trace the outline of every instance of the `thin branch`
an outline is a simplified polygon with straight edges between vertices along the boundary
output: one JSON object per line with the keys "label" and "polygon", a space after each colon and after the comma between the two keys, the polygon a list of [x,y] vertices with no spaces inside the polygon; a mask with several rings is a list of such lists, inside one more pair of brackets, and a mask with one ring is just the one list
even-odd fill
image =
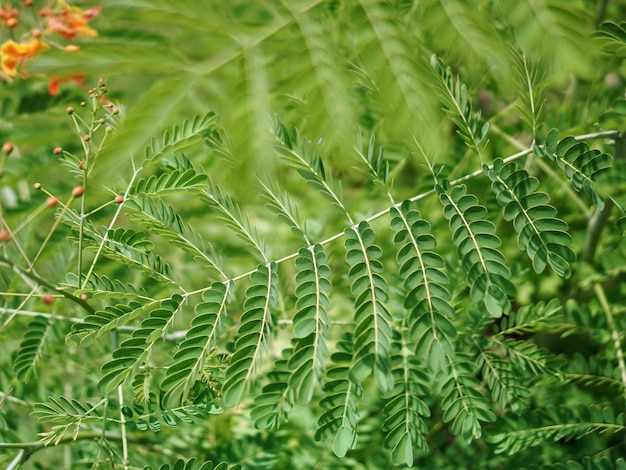
{"label": "thin branch", "polygon": [[[599,138],[614,138],[620,135],[619,131],[612,130],[574,136],[575,141],[598,139]],[[481,168],[449,182],[451,187],[465,182],[484,174],[483,168]],[[388,214],[391,208],[399,209],[403,202],[398,202],[389,207],[378,212],[365,219],[366,222],[370,223]],[[524,148],[524,149],[503,159],[503,163],[507,163],[521,158],[533,153],[533,148]],[[432,188],[409,199],[412,203],[426,198],[436,193]],[[336,240],[341,239],[344,235],[343,231],[331,236],[319,242],[320,245],[326,245]],[[234,282],[247,277],[257,270],[256,268],[232,278],[223,283]],[[211,286],[192,291],[185,293],[184,297],[201,294],[209,290]],[[285,256],[275,261],[276,265],[297,257],[297,252]],[[589,210],[584,206],[586,214]]]}
{"label": "thin branch", "polygon": [[[82,288],[87,285],[88,280],[93,273],[96,264],[99,259],[108,238],[109,234],[116,222],[121,212],[126,200],[124,197],[124,201],[120,203],[105,232],[101,242],[96,252],[90,267],[82,283],[80,277],[78,279],[78,285]],[[130,181],[127,186],[126,193],[127,195],[135,180],[142,169],[143,168],[135,168]]]}
{"label": "thin branch", "polygon": [[55,292],[61,295],[71,301],[77,304],[89,313],[95,313],[95,309],[85,301],[80,298],[75,296],[64,290],[59,288],[50,282],[37,275],[22,268],[16,265],[9,259],[1,255],[0,256],[0,264],[4,264],[10,267],[20,274]]}
{"label": "thin branch", "polygon": [[[0,442],[0,449],[15,449],[19,450],[18,454],[6,469],[16,469],[29,460],[32,455],[37,452],[48,447],[39,441],[32,441],[30,442],[8,443]],[[111,441],[123,441],[122,435],[113,432],[89,431],[76,436],[70,435],[62,437],[56,446],[71,444],[76,441],[87,440],[105,439]],[[131,439],[131,441],[145,443],[145,440],[135,439]]]}
{"label": "thin branch", "polygon": [[607,299],[603,287],[598,283],[594,283],[594,290],[599,301],[606,316],[616,351],[616,354],[619,368],[621,372],[621,379],[623,387],[624,400],[626,404],[626,363],[624,357],[624,353],[622,349],[620,336],[617,330],[610,306]]}

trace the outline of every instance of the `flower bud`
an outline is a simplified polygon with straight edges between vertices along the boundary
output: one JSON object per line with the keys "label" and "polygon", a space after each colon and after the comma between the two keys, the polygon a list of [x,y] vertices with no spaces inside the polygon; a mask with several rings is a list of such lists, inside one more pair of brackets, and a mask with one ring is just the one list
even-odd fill
{"label": "flower bud", "polygon": [[9,154],[14,150],[14,146],[12,142],[5,142],[2,146],[2,152],[8,155]]}
{"label": "flower bud", "polygon": [[55,147],[53,150],[53,154],[56,155],[58,155],[62,153],[62,148],[60,147]]}
{"label": "flower bud", "polygon": [[80,185],[75,187],[74,187],[72,191],[72,196],[75,197],[79,197],[83,195],[84,193],[84,186]]}

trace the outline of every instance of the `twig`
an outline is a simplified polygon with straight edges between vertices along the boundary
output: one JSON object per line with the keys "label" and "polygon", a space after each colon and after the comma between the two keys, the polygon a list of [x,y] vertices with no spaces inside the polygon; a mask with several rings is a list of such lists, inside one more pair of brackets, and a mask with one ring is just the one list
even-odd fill
{"label": "twig", "polygon": [[623,389],[625,404],[626,402],[626,363],[624,359],[624,354],[621,345],[621,340],[615,324],[611,309],[605,294],[603,287],[598,283],[594,283],[594,290],[599,301],[606,316],[616,351],[617,360],[621,373],[621,379],[624,390]]}
{"label": "twig", "polygon": [[0,263],[9,266],[21,275],[25,276],[36,282],[40,285],[47,287],[48,289],[61,295],[71,301],[80,305],[83,309],[89,313],[95,313],[95,309],[85,301],[80,298],[75,296],[64,290],[59,288],[50,282],[44,279],[35,273],[27,271],[13,263],[12,261],[4,256],[0,255]]}

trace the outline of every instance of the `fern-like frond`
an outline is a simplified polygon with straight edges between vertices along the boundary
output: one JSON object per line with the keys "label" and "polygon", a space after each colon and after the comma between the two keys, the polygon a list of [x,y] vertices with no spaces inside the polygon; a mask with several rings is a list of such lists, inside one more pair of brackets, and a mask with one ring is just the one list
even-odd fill
{"label": "fern-like frond", "polygon": [[[136,269],[146,276],[165,284],[176,285],[171,267],[151,251],[153,243],[148,240],[145,233],[123,228],[109,230],[101,233],[93,227],[91,223],[86,222],[82,224],[82,237],[83,247],[88,250],[97,253],[131,268]],[[64,221],[75,230],[80,230],[79,216],[73,211],[69,210],[64,213]]]}
{"label": "fern-like frond", "polygon": [[37,371],[37,367],[46,347],[46,340],[52,329],[52,324],[50,319],[38,316],[29,323],[18,349],[13,364],[13,371],[18,380],[27,384],[33,376],[36,376]]}
{"label": "fern-like frond", "polygon": [[144,303],[133,301],[124,304],[108,305],[101,310],[87,316],[82,323],[77,323],[73,325],[71,330],[65,339],[71,344],[83,346],[87,346],[104,334],[130,322],[146,314],[160,302],[159,300],[154,300]]}
{"label": "fern-like frond", "polygon": [[488,437],[488,441],[496,445],[495,452],[512,455],[550,440],[555,441],[566,441],[574,439],[579,439],[591,433],[614,433],[626,431],[626,421],[623,414],[615,415],[611,408],[602,408],[596,405],[581,405],[575,408],[570,406],[555,407],[549,406],[540,411],[530,411],[519,416],[509,417],[505,416],[499,424],[500,432],[493,433]]}
{"label": "fern-like frond", "polygon": [[367,172],[377,186],[383,191],[389,195],[393,204],[393,198],[390,193],[390,186],[388,182],[389,172],[389,161],[384,158],[384,151],[383,146],[379,148],[378,152],[375,151],[375,135],[373,132],[370,136],[367,154],[363,151],[363,141],[361,132],[359,128],[357,135],[357,139],[356,146],[357,154],[367,166]]}
{"label": "fern-like frond", "polygon": [[490,338],[503,352],[510,360],[513,365],[522,373],[531,373],[538,376],[549,376],[562,378],[562,371],[560,370],[563,362],[560,358],[554,355],[544,348],[540,348],[535,344],[529,341],[507,338],[497,335]]}
{"label": "fern-like frond", "polygon": [[318,428],[315,434],[315,439],[320,440],[332,438],[333,442],[332,448],[335,455],[343,458],[349,450],[356,448],[358,436],[358,411],[356,399],[362,395],[362,388],[351,379],[351,365],[353,358],[353,339],[351,333],[345,333],[341,341],[337,344],[338,351],[331,355],[331,360],[335,365],[328,370],[326,375],[327,379],[323,387],[325,394],[319,405],[325,410],[318,420]]}
{"label": "fern-like frond", "polygon": [[196,314],[191,323],[190,329],[186,332],[184,340],[178,345],[178,349],[173,358],[172,364],[167,370],[166,375],[160,385],[164,393],[164,401],[168,403],[181,403],[188,399],[191,388],[199,378],[204,368],[204,364],[213,347],[216,347],[218,336],[222,330],[222,321],[226,313],[226,307],[229,297],[229,288],[227,284],[221,283],[213,283],[210,289],[203,294],[203,302],[197,305],[195,309]]}
{"label": "fern-like frond", "polygon": [[444,215],[450,222],[450,228],[453,233],[453,241],[457,248],[457,255],[467,276],[467,283],[470,288],[471,299],[475,303],[482,302],[490,315],[494,317],[500,317],[503,313],[508,314],[511,310],[509,296],[515,295],[515,286],[510,282],[511,274],[502,253],[496,249],[502,244],[500,240],[495,234],[495,225],[485,217],[489,214],[486,209],[479,204],[475,196],[467,194],[466,185],[459,185],[450,189],[448,184],[444,181],[444,186],[437,184],[435,189],[444,207]]}
{"label": "fern-like frond", "polygon": [[252,285],[246,290],[246,299],[244,303],[244,311],[241,316],[239,328],[235,340],[234,351],[230,359],[230,363],[225,373],[225,381],[223,385],[223,399],[225,406],[232,407],[238,404],[247,394],[254,379],[264,351],[267,349],[273,320],[271,309],[277,300],[277,267],[274,262],[269,265],[261,265],[250,276]]}
{"label": "fern-like frond", "polygon": [[475,377],[477,370],[477,365],[472,362],[472,358],[464,354],[459,353],[446,372],[441,390],[442,400],[441,405],[444,413],[443,418],[444,422],[452,422],[451,430],[454,434],[459,435],[467,442],[480,438],[482,434],[481,422],[493,422],[496,418],[488,400],[481,394],[479,381]]}
{"label": "fern-like frond", "polygon": [[259,181],[263,190],[262,196],[265,200],[268,207],[277,214],[280,219],[288,225],[295,234],[305,240],[306,244],[311,244],[306,232],[306,223],[301,222],[297,206],[291,202],[287,193],[282,192],[277,183]]}
{"label": "fern-like frond", "polygon": [[202,196],[205,201],[219,213],[222,219],[232,231],[238,235],[247,245],[253,248],[258,255],[266,262],[268,261],[264,245],[259,238],[256,228],[251,225],[247,217],[244,218],[238,205],[234,203],[229,195],[223,193],[219,187],[211,182],[209,191],[203,191]]}
{"label": "fern-like frond", "polygon": [[388,286],[382,274],[384,268],[380,260],[383,251],[375,244],[375,234],[367,222],[362,222],[356,227],[345,230],[346,261],[349,267],[348,277],[351,283],[351,291],[355,298],[355,329],[354,333],[355,345],[354,358],[351,370],[351,376],[358,384],[373,372],[381,391],[385,392],[393,388],[393,377],[390,372],[391,344],[392,331],[391,326],[392,318],[385,304],[388,300]]}
{"label": "fern-like frond", "polygon": [[307,249],[301,249],[295,263],[298,271],[296,278],[296,314],[293,321],[295,338],[292,342],[294,347],[283,350],[283,358],[276,361],[275,366],[268,375],[272,382],[264,386],[261,393],[256,399],[251,415],[257,427],[263,429],[276,429],[286,419],[290,410],[295,402],[304,405],[310,402],[317,383],[321,383],[328,349],[326,344],[329,334],[329,320],[327,310],[330,306],[328,295],[331,289],[330,270],[326,263],[326,255],[321,245],[316,245]]}
{"label": "fern-like frond", "polygon": [[175,318],[175,313],[179,310],[182,299],[181,295],[175,294],[171,298],[161,301],[158,308],[151,311],[149,316],[143,321],[140,328],[134,331],[130,338],[122,342],[117,350],[113,350],[112,359],[105,363],[102,368],[102,376],[99,382],[99,388],[108,393],[127,379],[143,365],[150,367],[149,361],[154,345],[167,331],[171,326]]}
{"label": "fern-like frond", "polygon": [[106,419],[101,408],[105,402],[104,400],[94,406],[88,403],[82,403],[75,399],[67,398],[62,395],[57,398],[49,397],[47,403],[35,403],[31,415],[33,418],[37,419],[39,423],[50,426],[49,430],[39,434],[41,443],[46,446],[51,444],[56,446],[69,431],[75,440],[84,425],[93,425],[102,424]]}
{"label": "fern-like frond", "polygon": [[539,61],[535,55],[531,56],[527,53],[515,50],[513,53],[513,60],[516,72],[518,95],[521,103],[518,107],[522,118],[531,131],[533,138],[533,145],[540,126],[540,116],[544,98],[543,96],[545,85],[541,71]]}
{"label": "fern-like frond", "polygon": [[383,445],[391,451],[393,465],[402,465],[413,466],[415,451],[424,452],[428,450],[428,446],[425,436],[428,430],[423,418],[431,416],[430,410],[421,397],[429,395],[430,377],[423,372],[423,367],[414,354],[408,351],[408,346],[399,333],[394,333],[393,354],[391,360],[395,386],[386,396],[387,401],[382,411],[385,420],[382,428],[387,432]]}
{"label": "fern-like frond", "polygon": [[398,250],[397,263],[400,268],[399,275],[404,281],[404,286],[407,292],[404,304],[409,313],[409,320],[407,324],[410,329],[411,338],[417,342],[416,356],[424,359],[432,370],[445,367],[446,356],[451,358],[455,355],[452,342],[456,335],[456,329],[451,321],[455,315],[454,309],[450,304],[451,296],[448,289],[449,281],[443,269],[445,265],[444,260],[431,250],[436,247],[436,240],[430,232],[430,224],[422,218],[420,212],[412,208],[410,201],[405,201],[398,210],[394,207],[390,210],[391,226],[396,232],[394,242]]}
{"label": "fern-like frond", "polygon": [[320,383],[325,367],[325,363],[328,352],[327,342],[329,337],[329,327],[330,321],[328,315],[330,304],[328,296],[332,287],[330,279],[331,271],[327,264],[326,254],[322,246],[318,244],[309,249],[301,249],[295,263],[298,272],[296,276],[296,313],[293,320],[294,335],[297,339],[288,365],[292,373],[288,384],[295,394],[296,402],[303,405],[308,403],[311,399],[316,383]]}
{"label": "fern-like frond", "polygon": [[74,273],[67,273],[65,286],[72,289],[75,293],[88,293],[95,298],[100,297],[104,297],[108,299],[117,298],[122,298],[130,300],[151,300],[146,291],[141,287],[137,287],[127,283],[124,283],[117,279],[112,279],[105,275],[99,275],[93,272],[85,284],[83,275],[82,278],[82,288],[78,281],[78,276]]}
{"label": "fern-like frond", "polygon": [[530,395],[530,391],[524,381],[524,374],[520,374],[518,370],[514,367],[512,363],[501,356],[494,349],[494,344],[486,338],[482,336],[473,336],[472,338],[474,345],[478,350],[478,358],[477,362],[487,386],[491,393],[493,401],[502,409],[510,407],[513,412],[518,412],[528,406],[526,400]]}
{"label": "fern-like frond", "polygon": [[557,210],[549,204],[550,198],[546,193],[537,191],[540,184],[538,179],[529,175],[525,169],[520,169],[515,161],[506,163],[499,158],[494,161],[492,169],[484,165],[483,170],[488,176],[492,182],[492,189],[496,196],[497,203],[502,207],[505,220],[512,221],[515,230],[518,234],[518,248],[525,250],[532,261],[535,272],[542,273],[548,263],[557,275],[564,278],[569,278],[571,274],[570,263],[575,262],[576,256],[570,246],[572,239],[567,231],[568,227],[567,223],[557,217]]}
{"label": "fern-like frond", "polygon": [[201,261],[203,265],[212,268],[224,278],[226,276],[214,257],[205,249],[201,238],[190,225],[184,223],[181,216],[177,214],[173,208],[159,199],[155,200],[144,198],[138,198],[127,201],[125,207],[135,211],[131,216],[131,220],[136,223],[167,240],[173,245],[180,248],[195,259]]}
{"label": "fern-like frond", "polygon": [[550,332],[557,331],[564,328],[564,321],[561,302],[557,299],[553,299],[548,302],[540,302],[519,308],[516,312],[507,317],[503,317],[497,324],[493,325],[495,332],[504,336],[521,335],[538,332]]}
{"label": "fern-like frond", "polygon": [[210,399],[208,403],[198,404],[187,404],[165,409],[161,407],[155,393],[149,392],[143,401],[135,397],[129,406],[123,406],[121,410],[125,418],[127,425],[131,430],[135,428],[141,431],[149,430],[156,432],[161,431],[161,423],[171,428],[177,428],[181,423],[196,424],[206,420],[211,415],[221,414],[224,410],[214,405]]}
{"label": "fern-like frond", "polygon": [[210,112],[202,116],[197,115],[191,120],[185,120],[181,126],[175,126],[170,130],[164,132],[162,139],[153,138],[150,144],[145,149],[144,153],[146,162],[155,163],[159,163],[159,159],[167,156],[172,153],[178,152],[198,142],[216,126],[216,115]]}
{"label": "fern-like frond", "polygon": [[293,135],[290,135],[288,130],[281,121],[277,120],[275,128],[275,134],[278,141],[276,147],[279,153],[286,158],[288,162],[296,168],[298,172],[306,181],[310,185],[342,210],[352,224],[351,217],[344,204],[341,183],[335,184],[331,175],[326,173],[322,159],[313,148],[313,143],[300,136],[298,130],[294,129]]}
{"label": "fern-like frond", "polygon": [[288,358],[293,356],[293,348],[288,348],[283,351],[283,358],[276,361],[273,370],[267,375],[270,382],[263,387],[261,392],[255,399],[250,415],[258,429],[266,429],[272,431],[277,430],[282,423],[288,419],[288,414],[293,405],[293,394],[289,382],[290,378],[292,374],[288,368]]}
{"label": "fern-like frond", "polygon": [[604,52],[614,54],[619,57],[626,58],[626,22],[622,22],[619,24],[608,21],[601,24],[598,30],[593,35],[594,40],[601,46]]}
{"label": "fern-like frond", "polygon": [[158,175],[153,175],[149,177],[138,180],[130,190],[129,195],[155,198],[173,194],[190,193],[196,193],[210,187],[207,174],[197,172],[195,169],[191,168],[183,171],[176,170]]}
{"label": "fern-like frond", "polygon": [[597,192],[596,179],[612,166],[613,160],[611,156],[596,149],[590,149],[587,143],[568,136],[558,141],[558,133],[557,129],[552,129],[546,138],[546,146],[537,146],[533,148],[537,155],[548,158],[556,163],[571,182],[573,188],[577,191],[583,190],[596,206],[600,210],[604,208],[604,197]]}
{"label": "fern-like frond", "polygon": [[431,59],[431,64],[435,72],[437,78],[437,82],[444,109],[458,128],[457,132],[463,139],[466,145],[482,159],[482,148],[480,144],[486,136],[489,128],[488,123],[481,124],[480,111],[474,113],[470,97],[468,93],[466,85],[461,82],[459,78],[455,78],[452,74],[450,67],[446,67],[441,59],[434,55]]}

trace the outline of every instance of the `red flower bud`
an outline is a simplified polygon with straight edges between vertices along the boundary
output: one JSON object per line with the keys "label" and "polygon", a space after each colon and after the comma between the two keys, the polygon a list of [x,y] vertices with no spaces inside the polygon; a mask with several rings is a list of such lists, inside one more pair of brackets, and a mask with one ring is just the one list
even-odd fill
{"label": "red flower bud", "polygon": [[58,200],[56,197],[52,196],[49,196],[46,201],[46,205],[49,207],[53,207],[57,205],[58,204]]}
{"label": "red flower bud", "polygon": [[10,239],[10,235],[8,231],[6,230],[0,230],[0,242],[5,242],[9,240]]}
{"label": "red flower bud", "polygon": [[79,197],[83,195],[85,189],[84,186],[79,186],[81,185],[74,187],[72,191],[72,196],[75,197]]}
{"label": "red flower bud", "polygon": [[52,295],[50,294],[44,294],[41,298],[44,304],[49,305],[51,305],[54,301],[54,299]]}
{"label": "red flower bud", "polygon": [[2,146],[2,152],[6,154],[10,154],[14,149],[14,144],[13,146],[12,142],[5,142]]}
{"label": "red flower bud", "polygon": [[53,150],[53,154],[56,155],[58,155],[62,153],[62,148],[60,147],[55,147]]}

